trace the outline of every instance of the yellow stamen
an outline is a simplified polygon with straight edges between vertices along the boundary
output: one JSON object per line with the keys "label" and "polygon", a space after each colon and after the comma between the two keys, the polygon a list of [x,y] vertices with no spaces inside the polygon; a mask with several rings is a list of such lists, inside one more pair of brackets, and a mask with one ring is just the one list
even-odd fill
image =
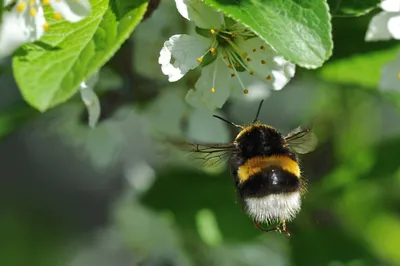
{"label": "yellow stamen", "polygon": [[400,71],[397,75],[397,78],[400,79]]}
{"label": "yellow stamen", "polygon": [[34,5],[35,4],[35,0],[31,0],[29,1],[30,5]]}
{"label": "yellow stamen", "polygon": [[215,92],[215,88],[211,88],[211,92],[214,93]]}
{"label": "yellow stamen", "polygon": [[38,12],[36,8],[30,8],[29,12],[31,16],[35,16],[37,13]]}
{"label": "yellow stamen", "polygon": [[200,64],[202,62],[202,58],[197,58],[197,60]]}
{"label": "yellow stamen", "polygon": [[248,54],[249,53],[244,52],[242,55],[243,58],[247,58]]}
{"label": "yellow stamen", "polygon": [[22,13],[24,11],[27,6],[28,5],[24,2],[20,2],[19,5],[18,3],[16,7],[17,11],[17,12]]}
{"label": "yellow stamen", "polygon": [[216,48],[210,48],[210,51],[213,56],[216,54],[215,49]]}
{"label": "yellow stamen", "polygon": [[216,31],[213,29],[210,30],[210,31],[212,35],[214,35]]}
{"label": "yellow stamen", "polygon": [[261,60],[261,64],[266,64],[267,62],[265,60]]}
{"label": "yellow stamen", "polygon": [[270,76],[269,74],[266,78],[266,80],[271,80],[272,78],[271,74]]}
{"label": "yellow stamen", "polygon": [[43,5],[45,5],[46,6],[50,4],[50,0],[42,0]]}
{"label": "yellow stamen", "polygon": [[243,93],[244,91],[244,94],[248,94],[249,90],[248,92],[248,89],[244,89]]}
{"label": "yellow stamen", "polygon": [[58,13],[54,13],[54,19],[59,20],[63,19],[62,18],[62,15]]}
{"label": "yellow stamen", "polygon": [[49,27],[49,23],[45,22],[44,26],[43,24],[43,29],[46,31],[48,31]]}

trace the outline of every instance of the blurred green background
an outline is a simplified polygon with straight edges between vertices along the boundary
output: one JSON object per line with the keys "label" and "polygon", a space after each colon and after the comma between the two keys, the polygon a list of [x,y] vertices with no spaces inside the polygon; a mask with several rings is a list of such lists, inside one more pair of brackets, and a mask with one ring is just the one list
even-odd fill
{"label": "blurred green background", "polygon": [[[289,239],[276,233],[262,233],[255,229],[250,218],[241,211],[227,167],[206,171],[193,167],[184,155],[173,155],[158,142],[156,136],[167,134],[195,140],[232,141],[236,132],[205,111],[190,109],[183,100],[188,87],[195,81],[196,72],[180,83],[169,84],[157,65],[158,53],[164,41],[171,35],[184,31],[188,27],[175,10],[173,1],[162,1],[160,6],[137,29],[133,35],[103,69],[96,89],[102,100],[102,119],[95,129],[88,128],[86,110],[78,97],[44,114],[39,114],[22,101],[12,77],[10,62],[2,62],[0,81],[2,92],[0,100],[0,167],[1,171],[0,202],[0,266],[38,266],[144,265],[148,266],[203,265],[268,265],[333,266],[400,265],[400,95],[393,92],[383,92],[377,89],[381,68],[400,51],[398,43],[392,41],[367,43],[364,38],[368,23],[375,12],[359,18],[333,18],[334,53],[331,59],[317,71],[297,68],[295,78],[281,91],[271,92],[264,104],[260,119],[284,132],[312,121],[320,143],[317,150],[301,158],[305,178],[309,184],[300,215],[287,225],[292,235]],[[259,99],[244,100],[237,96],[231,99],[220,112],[236,123],[247,123],[253,119]],[[149,28],[156,32],[149,36]],[[159,22],[169,20],[169,25]]]}

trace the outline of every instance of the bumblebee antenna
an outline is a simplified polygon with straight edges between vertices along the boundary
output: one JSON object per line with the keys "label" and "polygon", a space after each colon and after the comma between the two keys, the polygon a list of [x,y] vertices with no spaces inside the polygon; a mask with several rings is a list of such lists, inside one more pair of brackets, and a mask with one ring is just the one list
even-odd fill
{"label": "bumblebee antenna", "polygon": [[254,119],[253,123],[255,123],[258,119],[259,114],[263,103],[264,101],[265,100],[261,100],[261,101],[258,108],[255,119]]}
{"label": "bumblebee antenna", "polygon": [[216,118],[217,118],[235,127],[243,129],[243,126],[242,126],[235,124],[234,123],[227,120],[219,116],[215,115],[212,116]]}

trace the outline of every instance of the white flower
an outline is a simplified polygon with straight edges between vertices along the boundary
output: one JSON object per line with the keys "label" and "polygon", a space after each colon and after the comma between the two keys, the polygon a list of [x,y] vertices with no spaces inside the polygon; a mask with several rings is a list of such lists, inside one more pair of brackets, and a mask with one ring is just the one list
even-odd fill
{"label": "white flower", "polygon": [[182,16],[196,24],[196,33],[189,35],[184,34],[174,35],[166,42],[160,52],[159,61],[163,73],[169,77],[169,81],[173,82],[182,78],[187,72],[200,66],[202,67],[202,73],[194,88],[187,93],[186,100],[192,105],[197,107],[204,106],[209,109],[221,108],[231,94],[231,90],[240,87],[245,94],[249,93],[248,85],[243,82],[248,76],[257,78],[265,82],[265,88],[278,90],[284,87],[294,75],[295,65],[278,56],[274,50],[242,24],[236,22],[211,9],[199,0],[175,0],[178,10]]}
{"label": "white flower", "polygon": [[[13,51],[23,44],[39,40],[43,35],[45,31],[49,30],[49,25],[44,17],[43,6],[49,5],[55,10],[54,17],[57,20],[64,18],[68,21],[73,22],[78,22],[87,16],[91,11],[91,6],[88,0],[17,0],[11,11],[4,13],[3,21],[0,27],[0,58],[10,55]],[[10,0],[4,2],[5,5],[10,4]]]}
{"label": "white flower", "polygon": [[379,6],[384,10],[373,17],[370,22],[365,38],[366,41],[373,41],[395,39],[400,40],[400,0],[383,0]]}
{"label": "white flower", "polygon": [[82,100],[86,106],[88,113],[88,122],[90,127],[94,128],[96,125],[100,116],[100,102],[98,97],[94,91],[93,89],[97,82],[99,77],[99,73],[97,70],[95,73],[91,75],[88,79],[82,82],[80,86],[80,92]]}
{"label": "white flower", "polygon": [[399,54],[396,59],[388,63],[382,68],[380,84],[379,83],[379,87],[381,90],[388,91],[395,91],[399,92],[400,90],[400,54]]}

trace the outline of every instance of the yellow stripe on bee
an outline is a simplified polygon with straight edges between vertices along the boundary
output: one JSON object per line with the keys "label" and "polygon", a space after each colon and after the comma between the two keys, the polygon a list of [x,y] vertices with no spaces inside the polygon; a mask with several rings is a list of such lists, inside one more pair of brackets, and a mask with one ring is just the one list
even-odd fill
{"label": "yellow stripe on bee", "polygon": [[243,183],[254,175],[261,172],[265,168],[273,166],[278,167],[294,175],[300,179],[300,169],[299,164],[288,156],[278,155],[271,155],[273,156],[255,157],[250,159],[245,163],[239,167],[238,172],[239,183]]}

